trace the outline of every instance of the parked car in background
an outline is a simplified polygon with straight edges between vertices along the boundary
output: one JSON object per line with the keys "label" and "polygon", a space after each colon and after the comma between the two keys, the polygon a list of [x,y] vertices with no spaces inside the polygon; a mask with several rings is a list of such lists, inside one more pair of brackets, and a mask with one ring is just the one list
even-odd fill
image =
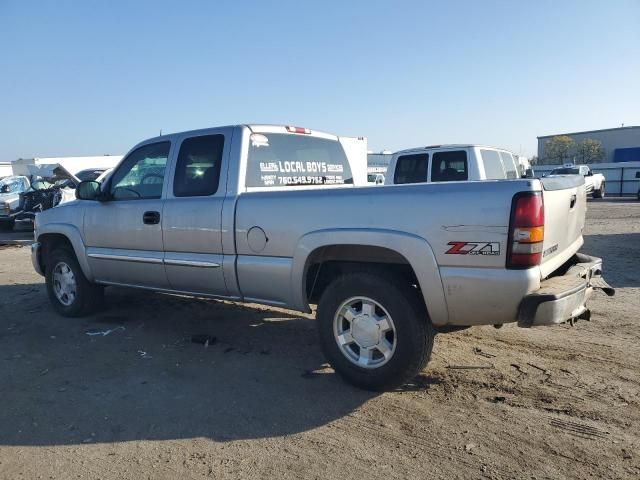
{"label": "parked car in background", "polygon": [[[76,189],[78,200],[37,214],[32,259],[35,270],[45,276],[48,295],[55,310],[63,316],[82,316],[98,306],[106,285],[130,286],[164,292],[268,304],[310,313],[316,304],[320,342],[327,358],[339,374],[357,386],[378,391],[395,387],[414,377],[429,361],[436,332],[476,325],[500,325],[516,321],[520,327],[551,325],[590,316],[586,303],[595,288],[614,294],[601,277],[602,259],[580,254],[586,207],[583,177],[518,180],[509,156],[496,149],[490,155],[475,147],[438,148],[429,152],[437,178],[459,180],[488,175],[516,175],[509,181],[440,183],[387,187],[355,187],[345,149],[336,135],[298,127],[263,125],[240,125],[178,133],[149,139],[134,147],[104,182],[81,182]],[[406,169],[400,158],[402,176],[425,167]]]}
{"label": "parked car in background", "polygon": [[368,174],[367,177],[367,183],[370,185],[383,185],[385,182],[385,178],[383,174],[379,173],[375,174],[376,173],[372,174]]}
{"label": "parked car in background", "polygon": [[38,177],[25,192],[21,193],[20,205],[16,216],[16,220],[33,220],[36,214],[61,204],[75,199],[75,189],[81,181],[97,180],[106,170],[101,168],[84,169],[75,175],[71,173],[63,166],[59,164],[46,164],[38,166],[34,173]]}
{"label": "parked car in background", "polygon": [[30,180],[25,176],[10,176],[0,180],[0,230],[9,230],[13,229],[17,215],[20,213],[21,194],[30,188]]}
{"label": "parked car in background", "polygon": [[522,177],[520,167],[513,154],[509,151],[493,147],[477,145],[436,145],[399,151],[393,154],[387,173],[385,185],[414,183],[447,182],[479,180],[494,180],[517,179]]}
{"label": "parked car in background", "polygon": [[88,169],[80,171],[75,175],[76,181],[70,178],[66,179],[60,184],[59,199],[56,204],[56,205],[72,201],[76,199],[75,192],[78,183],[82,181],[90,181],[94,180],[99,181],[103,181],[104,179],[113,169],[101,169]]}
{"label": "parked car in background", "polygon": [[586,165],[578,165],[568,164],[553,170],[546,176],[549,177],[564,175],[580,175],[585,178],[585,182],[587,194],[592,194],[594,198],[604,198],[605,194],[605,178],[603,174],[596,173],[594,174],[590,167]]}

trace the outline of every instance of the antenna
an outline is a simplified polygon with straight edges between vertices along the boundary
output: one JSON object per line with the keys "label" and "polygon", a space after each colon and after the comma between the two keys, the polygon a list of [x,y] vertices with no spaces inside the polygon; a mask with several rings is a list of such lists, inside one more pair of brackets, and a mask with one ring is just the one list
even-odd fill
{"label": "antenna", "polygon": [[161,127],[159,134],[159,136],[162,136],[162,129]]}

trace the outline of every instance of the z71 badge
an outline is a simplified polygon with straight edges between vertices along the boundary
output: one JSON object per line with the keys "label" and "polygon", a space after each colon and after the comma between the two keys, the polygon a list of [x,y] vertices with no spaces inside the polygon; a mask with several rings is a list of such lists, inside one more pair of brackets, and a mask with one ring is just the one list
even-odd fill
{"label": "z71 badge", "polygon": [[500,242],[470,242],[454,241],[447,244],[452,247],[444,253],[446,254],[469,255],[500,255]]}

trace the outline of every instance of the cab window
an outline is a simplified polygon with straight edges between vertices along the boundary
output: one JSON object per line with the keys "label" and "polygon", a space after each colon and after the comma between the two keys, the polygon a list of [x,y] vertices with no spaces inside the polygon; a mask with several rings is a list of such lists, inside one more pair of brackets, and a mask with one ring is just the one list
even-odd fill
{"label": "cab window", "polygon": [[436,182],[463,181],[468,180],[468,169],[467,152],[462,149],[457,151],[450,151],[438,152],[433,155],[431,181]]}
{"label": "cab window", "polygon": [[490,180],[503,179],[507,178],[504,169],[501,159],[498,152],[494,150],[481,149],[480,151],[482,160],[484,166],[485,174],[486,179]]}
{"label": "cab window", "polygon": [[506,177],[508,179],[515,179],[519,178],[518,172],[512,155],[508,152],[499,152],[504,166]]}
{"label": "cab window", "polygon": [[224,144],[224,135],[217,134],[194,137],[186,139],[182,142],[178,156],[174,178],[173,191],[174,197],[208,196],[216,193],[218,189],[221,163]]}
{"label": "cab window", "polygon": [[113,200],[161,199],[166,166],[170,148],[170,142],[166,141],[142,146],[132,152],[127,157],[113,174],[111,178],[110,193]]}
{"label": "cab window", "polygon": [[428,167],[429,155],[425,153],[423,154],[400,155],[397,160],[394,176],[394,184],[401,184],[427,182],[428,178]]}

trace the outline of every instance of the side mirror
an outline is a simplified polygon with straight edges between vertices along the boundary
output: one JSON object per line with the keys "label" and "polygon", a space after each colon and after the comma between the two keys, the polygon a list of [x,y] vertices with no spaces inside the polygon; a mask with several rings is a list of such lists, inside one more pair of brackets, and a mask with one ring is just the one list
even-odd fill
{"label": "side mirror", "polygon": [[523,178],[534,178],[534,173],[532,169],[529,168],[525,170],[525,174],[524,174]]}
{"label": "side mirror", "polygon": [[592,171],[588,171],[586,175],[587,176],[593,176],[593,172]]}
{"label": "side mirror", "polygon": [[546,177],[547,175],[547,173],[543,173],[542,176],[542,177]]}
{"label": "side mirror", "polygon": [[100,200],[101,194],[100,187],[100,183],[96,181],[81,181],[78,185],[75,191],[77,199],[82,200]]}
{"label": "side mirror", "polygon": [[637,171],[635,175],[635,179],[636,178],[640,179],[640,171]]}

